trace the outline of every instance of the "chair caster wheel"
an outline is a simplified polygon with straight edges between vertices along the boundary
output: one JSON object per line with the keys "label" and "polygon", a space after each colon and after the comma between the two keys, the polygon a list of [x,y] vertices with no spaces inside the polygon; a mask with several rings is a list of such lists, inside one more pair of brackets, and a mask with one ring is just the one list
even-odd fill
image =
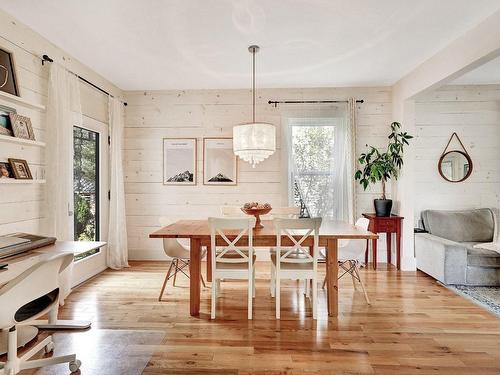
{"label": "chair caster wheel", "polygon": [[45,349],[45,353],[48,354],[53,352],[55,347],[53,342],[51,342],[47,344],[44,349]]}
{"label": "chair caster wheel", "polygon": [[69,364],[69,370],[73,373],[78,371],[81,365],[81,361],[77,359],[78,360],[72,361]]}

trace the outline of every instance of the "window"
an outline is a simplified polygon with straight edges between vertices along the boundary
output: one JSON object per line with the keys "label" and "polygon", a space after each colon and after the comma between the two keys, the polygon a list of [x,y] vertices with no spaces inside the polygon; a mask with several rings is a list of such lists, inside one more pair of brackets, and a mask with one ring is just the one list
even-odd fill
{"label": "window", "polygon": [[335,127],[325,119],[306,119],[290,119],[290,143],[291,149],[289,160],[290,178],[290,195],[297,205],[301,205],[301,216],[318,216],[332,218],[333,214],[334,195],[333,176],[333,161]]}
{"label": "window", "polygon": [[75,126],[73,129],[74,155],[74,239],[77,241],[98,241],[100,238],[99,228],[100,207],[99,160],[99,133],[94,131]]}

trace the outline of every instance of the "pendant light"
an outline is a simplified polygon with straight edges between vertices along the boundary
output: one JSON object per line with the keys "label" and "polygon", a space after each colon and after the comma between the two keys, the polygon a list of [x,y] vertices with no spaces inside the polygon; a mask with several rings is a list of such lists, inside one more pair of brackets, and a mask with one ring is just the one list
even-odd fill
{"label": "pendant light", "polygon": [[258,164],[273,154],[276,149],[276,133],[275,126],[271,124],[262,122],[256,122],[255,116],[256,110],[255,75],[255,55],[259,50],[259,46],[253,45],[247,48],[252,55],[252,72],[253,82],[252,86],[253,104],[253,115],[252,122],[238,125],[233,127],[233,151],[239,158],[251,164],[253,168]]}

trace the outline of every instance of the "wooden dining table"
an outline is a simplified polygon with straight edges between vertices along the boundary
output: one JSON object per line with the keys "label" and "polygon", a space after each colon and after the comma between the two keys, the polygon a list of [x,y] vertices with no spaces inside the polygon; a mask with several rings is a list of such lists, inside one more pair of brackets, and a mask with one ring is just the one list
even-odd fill
{"label": "wooden dining table", "polygon": [[[208,220],[181,220],[162,228],[150,234],[150,238],[181,238],[190,240],[190,316],[199,316],[200,308],[200,296],[201,288],[200,284],[202,247],[207,247],[207,279],[211,282],[211,241]],[[327,297],[328,315],[334,317],[338,316],[338,241],[350,239],[372,240],[374,242],[378,239],[378,235],[347,223],[338,221],[323,220],[319,233],[319,247],[325,248],[326,258],[327,290]],[[263,228],[253,230],[253,247],[275,247],[277,241],[275,229],[272,220],[262,220]],[[311,235],[301,243],[305,247],[309,247],[313,252],[313,236]],[[282,235],[281,246],[289,246],[293,243],[286,235]],[[243,246],[248,245],[248,237],[243,235],[236,245]],[[234,240],[239,231],[225,232],[228,239]],[[228,244],[218,235],[216,241],[216,246],[224,246]],[[298,235],[296,239],[300,240],[302,236]]]}

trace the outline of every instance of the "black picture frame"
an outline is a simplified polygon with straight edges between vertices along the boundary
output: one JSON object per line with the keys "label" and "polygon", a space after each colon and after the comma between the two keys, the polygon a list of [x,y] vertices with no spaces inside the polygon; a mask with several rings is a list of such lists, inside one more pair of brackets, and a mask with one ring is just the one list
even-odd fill
{"label": "black picture frame", "polygon": [[0,48],[0,91],[2,91],[15,96],[20,96],[19,91],[16,74],[13,54],[9,51],[2,48]]}

